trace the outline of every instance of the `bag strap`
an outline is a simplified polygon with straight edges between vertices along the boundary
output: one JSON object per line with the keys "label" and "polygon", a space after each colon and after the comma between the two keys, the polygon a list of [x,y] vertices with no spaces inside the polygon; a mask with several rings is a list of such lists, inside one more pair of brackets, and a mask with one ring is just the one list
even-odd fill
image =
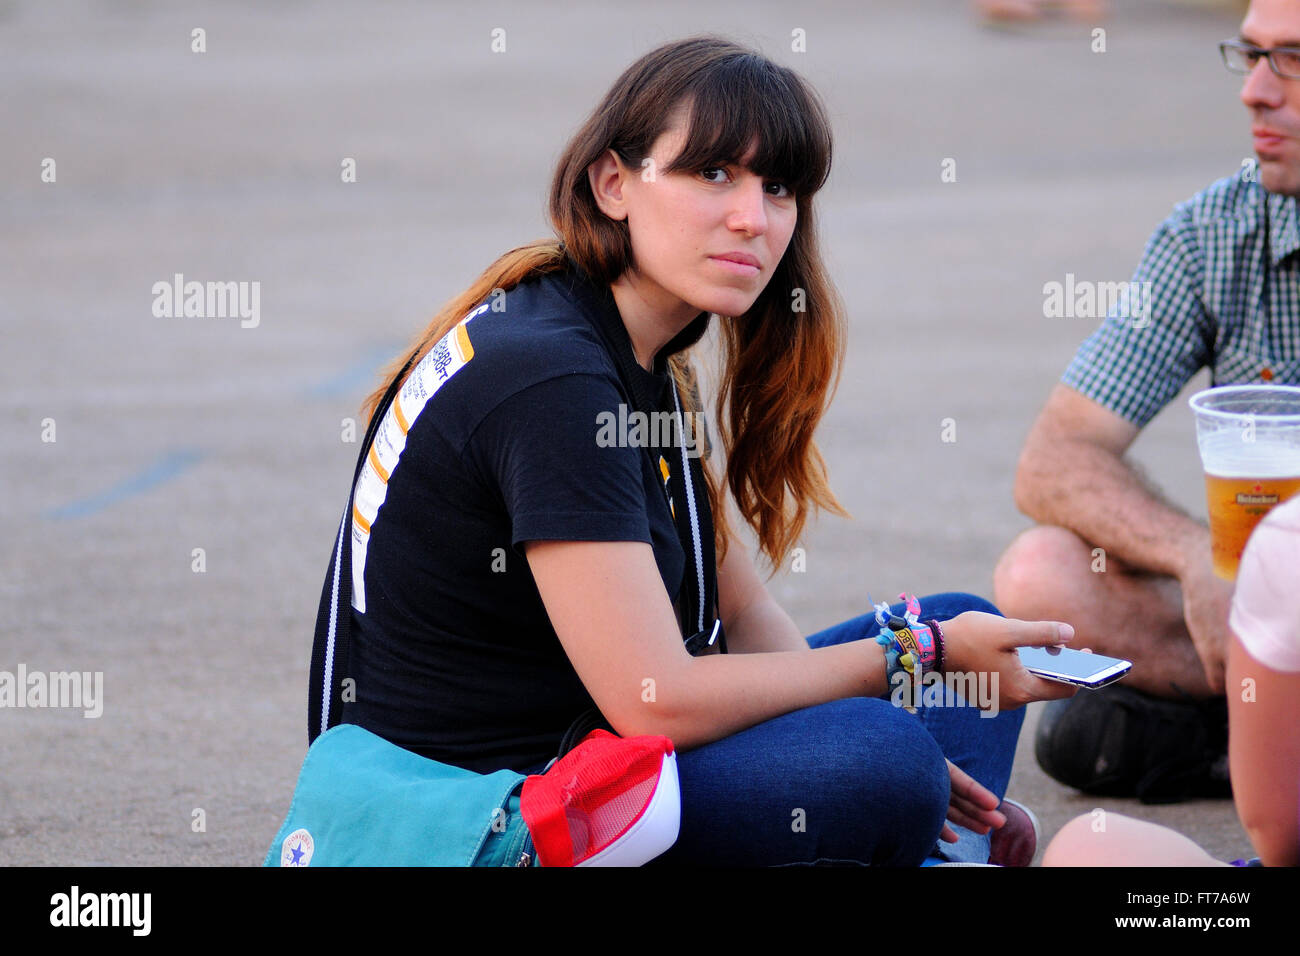
{"label": "bag strap", "polygon": [[414,362],[414,353],[394,379],[372,417],[359,453],[346,509],[341,520],[334,548],[331,569],[324,584],[319,605],[310,669],[308,704],[308,746],[322,733],[340,723],[343,706],[342,681],[347,675],[351,649],[351,611],[352,583],[351,528],[355,489],[373,439],[382,420]]}
{"label": "bag strap", "polygon": [[[355,489],[376,432],[414,362],[414,355],[409,358],[388,389],[371,419],[356,464],[347,506],[339,526],[329,572],[324,583],[319,604],[310,668],[308,703],[308,746],[321,734],[342,722],[343,700],[343,681],[348,675],[352,644],[351,622],[352,572],[351,526]],[[590,731],[598,728],[613,731],[597,708],[589,708],[576,718],[564,735],[557,756],[562,756],[574,747]]]}

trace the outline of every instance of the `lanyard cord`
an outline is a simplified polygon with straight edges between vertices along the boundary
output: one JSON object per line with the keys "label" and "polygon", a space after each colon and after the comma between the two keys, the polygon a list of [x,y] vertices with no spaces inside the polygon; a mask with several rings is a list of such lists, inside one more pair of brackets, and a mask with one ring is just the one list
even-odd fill
{"label": "lanyard cord", "polygon": [[672,383],[672,389],[681,449],[684,485],[686,493],[692,537],[697,581],[697,609],[698,613],[697,630],[704,630],[705,598],[705,590],[702,543],[694,489],[686,448],[686,435],[675,379]]}

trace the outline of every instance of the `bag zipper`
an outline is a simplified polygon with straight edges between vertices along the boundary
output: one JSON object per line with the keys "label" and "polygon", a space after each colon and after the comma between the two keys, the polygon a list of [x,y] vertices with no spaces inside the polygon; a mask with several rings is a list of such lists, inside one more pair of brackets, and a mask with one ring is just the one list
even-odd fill
{"label": "bag zipper", "polygon": [[532,856],[534,849],[531,833],[527,833],[521,854],[514,867],[528,867],[532,865]]}

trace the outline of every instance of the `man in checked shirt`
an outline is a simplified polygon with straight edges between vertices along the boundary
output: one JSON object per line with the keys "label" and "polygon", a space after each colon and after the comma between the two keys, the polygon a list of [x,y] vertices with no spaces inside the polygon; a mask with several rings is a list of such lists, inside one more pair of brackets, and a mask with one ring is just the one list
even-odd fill
{"label": "man in checked shirt", "polygon": [[[1224,663],[1231,585],[1212,573],[1208,529],[1164,501],[1122,457],[1140,431],[1202,367],[1211,367],[1214,384],[1300,384],[1300,88],[1300,5],[1291,0],[1252,0],[1238,37],[1220,45],[1225,67],[1244,76],[1241,98],[1249,113],[1257,160],[1177,206],[1150,238],[1132,286],[1150,294],[1140,313],[1120,304],[1080,348],[1031,429],[1019,462],[1015,485],[1016,506],[1040,524],[1013,541],[995,571],[995,602],[1008,616],[1029,620],[1064,620],[1076,626],[1076,645],[1135,662],[1123,683],[1052,703],[1041,713],[1035,751],[1042,769],[1060,782],[1100,795],[1137,796],[1145,802],[1171,802],[1193,796],[1228,795]],[[1105,549],[1105,573],[1095,573],[1096,548]]]}

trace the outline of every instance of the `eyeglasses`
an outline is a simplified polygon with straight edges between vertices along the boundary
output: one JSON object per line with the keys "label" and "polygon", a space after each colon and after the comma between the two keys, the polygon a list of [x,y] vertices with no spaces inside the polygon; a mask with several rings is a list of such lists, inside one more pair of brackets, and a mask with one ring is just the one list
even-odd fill
{"label": "eyeglasses", "polygon": [[1267,58],[1271,70],[1279,77],[1300,79],[1300,47],[1278,47],[1271,50],[1267,50],[1236,40],[1224,40],[1219,46],[1225,67],[1232,72],[1242,74],[1251,73],[1261,56]]}

